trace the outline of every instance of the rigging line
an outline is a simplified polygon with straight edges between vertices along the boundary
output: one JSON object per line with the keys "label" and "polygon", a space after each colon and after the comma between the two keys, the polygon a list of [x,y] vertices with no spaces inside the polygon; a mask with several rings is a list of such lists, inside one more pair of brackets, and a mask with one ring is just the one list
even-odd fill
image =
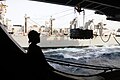
{"label": "rigging line", "polygon": [[[63,74],[74,76],[79,77],[89,77],[101,75],[101,74],[106,73],[106,71],[110,70],[112,73],[113,69],[116,69],[114,68],[107,68],[109,69],[105,68],[107,69],[94,69],[97,70],[104,70],[104,71],[96,74],[88,75],[80,75],[79,73],[79,75],[65,72],[55,69],[55,71],[59,72]],[[70,65],[70,63],[68,63],[66,64],[61,62],[61,63],[55,60],[49,59],[47,57],[47,61],[54,63],[61,64],[62,65],[73,66],[75,65]],[[82,68],[92,69],[94,68],[90,68],[84,67]],[[80,66],[76,66],[74,67],[78,67]],[[119,69],[120,69],[120,68],[116,68]]]}
{"label": "rigging line", "polygon": [[29,21],[27,21],[29,24],[34,25],[34,23]]}
{"label": "rigging line", "polygon": [[40,26],[38,23],[30,19],[32,21],[38,25]]}
{"label": "rigging line", "polygon": [[112,34],[111,32],[107,40],[105,41],[102,37],[102,35],[100,35],[101,40],[106,43],[110,40]]}
{"label": "rigging line", "polygon": [[34,25],[34,23],[28,21],[29,24]]}
{"label": "rigging line", "polygon": [[120,43],[113,35],[113,37],[118,44],[120,45]]}
{"label": "rigging line", "polygon": [[68,5],[72,0],[68,0],[70,1],[66,2],[65,6],[66,5]]}
{"label": "rigging line", "polygon": [[120,9],[120,7],[115,6],[107,4],[105,4],[103,3],[90,0],[84,0],[86,1],[98,4],[103,5],[108,7],[117,8],[115,9]]}
{"label": "rigging line", "polygon": [[71,15],[73,12],[69,13],[58,17],[55,18],[61,18],[65,16]]}
{"label": "rigging line", "polygon": [[[55,16],[56,14],[60,14],[60,13],[56,13],[52,15],[52,16]],[[74,13],[72,12],[67,14],[66,15],[67,15],[72,14],[70,13]],[[49,16],[44,16],[46,17],[50,17],[51,15],[47,15]],[[62,13],[66,11],[66,10],[64,11],[60,12]],[[67,10],[68,11],[73,9],[71,9]],[[62,17],[62,16],[58,16],[58,17]],[[38,19],[40,18],[36,18],[34,19]],[[64,16],[65,16],[64,14],[63,17]]]}
{"label": "rigging line", "polygon": [[[110,69],[100,69],[105,71],[95,74],[89,75],[79,75],[81,74],[77,75],[79,74],[74,74],[62,71],[56,69],[54,70],[63,74],[74,76],[79,77],[88,77],[97,76],[104,73],[109,70],[113,71]],[[58,63],[54,61],[49,60],[47,61],[55,63],[65,65],[64,63]],[[70,66],[72,65],[68,64],[66,65]],[[96,70],[98,70],[97,68]],[[89,68],[88,67],[88,69],[89,69]]]}
{"label": "rigging line", "polygon": [[112,69],[120,69],[120,68],[114,67],[106,67],[100,66],[90,65],[77,63],[66,61],[61,60],[57,59],[54,59],[46,57],[47,60],[49,60],[61,62],[72,64],[76,65],[80,65],[84,66],[93,67],[103,68]]}
{"label": "rigging line", "polygon": [[52,16],[55,15],[62,13],[73,10],[74,9],[69,9],[67,10],[66,10],[59,12],[52,14]]}
{"label": "rigging line", "polygon": [[97,73],[99,74],[87,75],[82,75],[78,74],[80,75],[69,73],[65,72],[55,69],[56,72],[60,72],[60,73],[72,76],[79,77],[88,77],[97,76],[101,76],[99,75],[104,73],[106,72]]}
{"label": "rigging line", "polygon": [[82,0],[82,1],[76,4],[76,6],[81,4],[85,2],[85,0]]}
{"label": "rigging line", "polygon": [[111,37],[112,33],[111,32],[107,40],[105,41],[102,36],[104,35],[102,35],[103,29],[102,24],[99,24],[100,28],[99,31],[101,40],[105,43],[109,41]]}
{"label": "rigging line", "polygon": [[102,69],[104,68],[97,68],[91,67],[80,65],[73,64],[71,63],[72,64],[69,63],[57,61],[50,60],[46,60],[53,63],[62,64],[60,65],[70,66],[83,68],[96,70],[105,70],[103,71],[112,70],[108,68],[106,68]]}

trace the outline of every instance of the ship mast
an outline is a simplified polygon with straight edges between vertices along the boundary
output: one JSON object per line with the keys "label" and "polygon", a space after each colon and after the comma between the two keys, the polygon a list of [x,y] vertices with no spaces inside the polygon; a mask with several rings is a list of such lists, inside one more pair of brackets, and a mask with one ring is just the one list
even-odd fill
{"label": "ship mast", "polygon": [[24,19],[25,17],[25,22],[24,33],[27,33],[28,32],[27,27],[28,27],[27,24],[27,20],[31,17],[27,17],[27,14],[25,14],[25,15]]}
{"label": "ship mast", "polygon": [[53,30],[52,31],[53,28],[53,20],[54,20],[56,19],[52,18],[52,15],[50,19],[50,23],[51,33],[50,33],[52,36],[53,32],[52,34]]}
{"label": "ship mast", "polygon": [[[4,21],[5,14],[7,10],[5,10],[7,9],[5,8],[9,6],[5,5],[5,1],[0,1],[0,22],[1,24],[5,24]],[[4,3],[3,4],[3,2],[4,2]]]}

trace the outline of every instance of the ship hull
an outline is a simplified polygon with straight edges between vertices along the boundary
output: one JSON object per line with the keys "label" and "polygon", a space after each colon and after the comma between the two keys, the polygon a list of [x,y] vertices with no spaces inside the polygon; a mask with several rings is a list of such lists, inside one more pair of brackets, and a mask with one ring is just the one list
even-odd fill
{"label": "ship hull", "polygon": [[[120,37],[117,37],[113,35],[111,37],[107,36],[99,36],[95,37],[92,39],[70,39],[70,37],[66,36],[41,36],[40,39],[41,41],[38,45],[42,47],[43,48],[54,48],[58,47],[56,48],[60,48],[63,47],[61,48],[68,47],[80,47],[95,46],[103,46],[108,45],[106,46],[113,45],[119,46],[120,44],[119,45],[120,39]],[[19,43],[17,44],[21,44],[19,45],[25,48],[27,48],[29,45],[27,36],[21,36],[17,35],[17,36],[12,35],[13,39]]]}

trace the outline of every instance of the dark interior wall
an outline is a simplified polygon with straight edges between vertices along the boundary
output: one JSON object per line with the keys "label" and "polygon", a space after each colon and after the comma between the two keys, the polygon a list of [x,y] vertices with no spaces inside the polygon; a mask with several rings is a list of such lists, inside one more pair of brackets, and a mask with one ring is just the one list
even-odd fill
{"label": "dark interior wall", "polygon": [[8,34],[4,26],[2,25],[0,25],[0,66],[1,70],[0,68],[1,72],[7,73],[10,72],[15,72],[16,74],[20,72],[21,71],[22,72],[24,68],[25,71],[26,63],[26,59],[27,61],[26,55],[23,48],[23,51],[22,48],[16,44],[14,40],[12,40],[11,36]]}

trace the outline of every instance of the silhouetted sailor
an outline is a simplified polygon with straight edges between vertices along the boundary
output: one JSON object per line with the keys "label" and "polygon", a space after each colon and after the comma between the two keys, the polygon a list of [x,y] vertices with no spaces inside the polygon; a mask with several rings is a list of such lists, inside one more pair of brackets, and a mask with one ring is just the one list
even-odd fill
{"label": "silhouetted sailor", "polygon": [[36,44],[40,42],[40,33],[36,32],[38,31],[32,30],[28,33],[29,43],[31,44],[29,45],[27,54],[29,62],[28,60],[28,63],[29,65],[27,69],[28,69],[28,74],[29,76],[27,77],[31,77],[32,75],[33,80],[41,80],[39,79],[46,80],[75,80],[61,75],[60,74],[56,74],[56,73],[52,71],[56,71],[51,65],[50,66],[48,62],[47,62],[45,57],[42,51],[40,46],[39,46]]}
{"label": "silhouetted sailor", "polygon": [[51,66],[49,64],[46,60],[44,55],[42,51],[40,46],[39,46],[36,44],[40,42],[40,33],[36,32],[38,31],[32,30],[28,33],[29,43],[31,44],[29,45],[27,54],[30,61],[30,69],[31,67],[30,71],[33,73],[31,74],[37,76],[35,75],[39,76],[36,78],[48,78],[46,77],[51,74],[49,72],[52,70],[53,70],[55,69]]}

